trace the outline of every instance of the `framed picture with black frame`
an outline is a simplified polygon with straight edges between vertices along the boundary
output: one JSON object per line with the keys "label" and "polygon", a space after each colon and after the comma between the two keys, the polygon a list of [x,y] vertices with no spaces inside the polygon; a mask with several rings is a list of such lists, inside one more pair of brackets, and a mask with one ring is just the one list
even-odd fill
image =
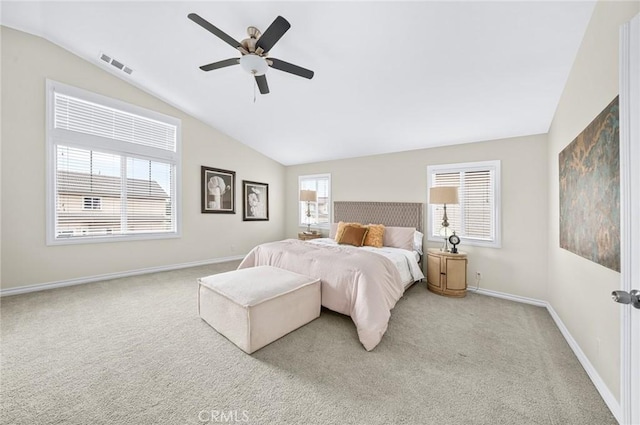
{"label": "framed picture with black frame", "polygon": [[269,221],[269,184],[243,180],[243,221]]}
{"label": "framed picture with black frame", "polygon": [[235,214],[235,172],[227,170],[201,166],[201,213],[222,213]]}

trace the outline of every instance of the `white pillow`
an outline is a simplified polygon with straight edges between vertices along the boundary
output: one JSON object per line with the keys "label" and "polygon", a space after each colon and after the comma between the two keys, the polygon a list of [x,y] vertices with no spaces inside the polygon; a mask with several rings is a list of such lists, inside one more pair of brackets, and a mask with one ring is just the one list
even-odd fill
{"label": "white pillow", "polygon": [[329,238],[334,239],[335,239],[336,233],[337,233],[338,223],[331,223],[330,226]]}
{"label": "white pillow", "polygon": [[423,244],[423,233],[419,232],[420,231],[415,231],[414,236],[413,246],[413,250],[418,252],[421,255],[423,255],[423,248],[422,250]]}
{"label": "white pillow", "polygon": [[414,251],[414,234],[417,230],[413,227],[385,227],[385,231],[383,239],[383,245],[385,246],[398,248],[405,249],[409,251]]}

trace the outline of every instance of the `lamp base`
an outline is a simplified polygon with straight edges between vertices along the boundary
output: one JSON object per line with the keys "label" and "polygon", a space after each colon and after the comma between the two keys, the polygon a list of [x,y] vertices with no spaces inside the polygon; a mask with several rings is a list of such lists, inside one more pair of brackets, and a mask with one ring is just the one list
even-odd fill
{"label": "lamp base", "polygon": [[310,210],[310,203],[311,202],[307,201],[307,210],[306,214],[307,218],[307,230],[304,232],[302,233],[308,234],[312,234],[311,230],[310,229],[311,220],[310,219],[311,215]]}
{"label": "lamp base", "polygon": [[442,252],[449,252],[448,241],[449,236],[451,236],[453,231],[447,226],[442,226],[439,233],[441,237],[443,237],[444,242],[442,248],[439,250]]}
{"label": "lamp base", "polygon": [[440,249],[442,253],[443,252],[448,252],[450,251],[448,247],[448,239],[446,238],[444,238],[444,242],[442,248]]}

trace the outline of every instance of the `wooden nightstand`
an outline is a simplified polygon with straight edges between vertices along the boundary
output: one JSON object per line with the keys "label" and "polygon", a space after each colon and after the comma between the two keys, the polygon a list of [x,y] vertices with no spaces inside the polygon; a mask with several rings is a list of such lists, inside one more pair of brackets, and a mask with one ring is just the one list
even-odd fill
{"label": "wooden nightstand", "polygon": [[302,232],[299,232],[298,235],[298,239],[303,241],[310,240],[323,237],[321,233],[311,234],[306,234]]}
{"label": "wooden nightstand", "polygon": [[467,282],[466,283],[467,269],[467,254],[462,252],[455,254],[448,252],[443,252],[437,249],[428,249],[427,256],[427,286],[430,291],[441,295],[455,297],[462,297],[466,296]]}

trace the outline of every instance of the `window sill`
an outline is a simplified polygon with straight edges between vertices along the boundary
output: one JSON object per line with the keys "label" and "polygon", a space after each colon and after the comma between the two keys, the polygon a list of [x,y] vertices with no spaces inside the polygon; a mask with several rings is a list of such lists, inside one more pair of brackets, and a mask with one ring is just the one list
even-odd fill
{"label": "window sill", "polygon": [[[467,238],[460,237],[461,241],[459,246],[475,246],[488,248],[501,249],[501,241],[482,241],[470,239],[465,239]],[[427,240],[431,242],[443,244],[444,242],[444,237],[439,237],[429,236]],[[449,245],[451,243],[447,242]]]}
{"label": "window sill", "polygon": [[88,237],[84,238],[80,237],[70,238],[48,238],[46,245],[49,246],[59,246],[85,244],[108,243],[117,242],[140,241],[149,240],[172,239],[181,238],[181,233],[177,232],[173,232],[169,233],[120,236]]}

